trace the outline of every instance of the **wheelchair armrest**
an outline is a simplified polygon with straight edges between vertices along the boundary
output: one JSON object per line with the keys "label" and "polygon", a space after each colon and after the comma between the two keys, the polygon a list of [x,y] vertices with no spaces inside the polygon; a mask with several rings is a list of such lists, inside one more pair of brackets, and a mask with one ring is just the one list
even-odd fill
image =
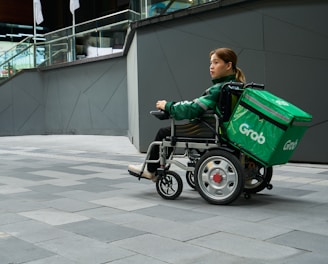
{"label": "wheelchair armrest", "polygon": [[154,116],[160,120],[163,120],[170,119],[170,116],[168,112],[161,110],[152,110],[154,111],[150,111],[150,114]]}

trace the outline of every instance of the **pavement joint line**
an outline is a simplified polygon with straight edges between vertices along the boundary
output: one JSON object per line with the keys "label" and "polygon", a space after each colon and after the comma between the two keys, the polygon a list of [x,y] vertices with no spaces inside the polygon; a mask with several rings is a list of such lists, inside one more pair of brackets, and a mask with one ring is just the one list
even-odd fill
{"label": "pavement joint line", "polygon": [[73,161],[90,162],[101,163],[105,164],[114,165],[112,164],[126,165],[126,161],[121,161],[115,160],[115,162],[111,162],[107,159],[103,159],[88,157],[89,158],[83,157],[76,157],[63,155],[38,153],[34,153],[21,151],[7,150],[0,150],[0,154],[11,154],[25,156],[33,157],[46,158],[52,159],[67,160]]}

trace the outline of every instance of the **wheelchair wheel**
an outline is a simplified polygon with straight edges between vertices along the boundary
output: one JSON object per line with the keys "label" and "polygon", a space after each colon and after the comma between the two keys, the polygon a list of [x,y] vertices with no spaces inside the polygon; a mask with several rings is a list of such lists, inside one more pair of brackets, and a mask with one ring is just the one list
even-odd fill
{"label": "wheelchair wheel", "polygon": [[202,156],[196,165],[195,172],[195,184],[198,191],[203,198],[210,203],[220,205],[229,204],[239,197],[244,187],[244,178],[242,165],[236,156],[226,151],[220,150],[211,150]]}
{"label": "wheelchair wheel", "polygon": [[265,189],[265,188],[272,189],[272,184],[271,186],[270,182],[272,178],[273,171],[272,167],[265,167],[262,165],[253,161],[249,161],[251,162],[246,163],[245,174],[245,180],[244,191],[248,193],[257,193]]}
{"label": "wheelchair wheel", "polygon": [[194,173],[190,171],[187,171],[186,174],[186,180],[189,186],[194,189],[196,188],[195,183],[194,177]]}
{"label": "wheelchair wheel", "polygon": [[156,182],[156,189],[159,195],[163,198],[169,200],[173,200],[180,196],[181,193],[183,188],[183,183],[181,177],[176,173],[172,171],[166,171],[164,176],[161,176]]}

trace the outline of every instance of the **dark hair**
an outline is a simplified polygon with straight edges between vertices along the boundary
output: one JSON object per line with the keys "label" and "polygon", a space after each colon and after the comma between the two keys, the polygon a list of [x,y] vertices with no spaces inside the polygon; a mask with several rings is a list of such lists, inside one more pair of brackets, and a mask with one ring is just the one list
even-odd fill
{"label": "dark hair", "polygon": [[236,74],[236,80],[243,83],[246,83],[246,79],[244,74],[240,68],[238,67],[237,66],[237,56],[235,52],[232,49],[228,48],[218,48],[210,52],[210,58],[213,54],[217,54],[215,55],[222,60],[227,63],[230,62],[232,63],[232,67],[234,71]]}

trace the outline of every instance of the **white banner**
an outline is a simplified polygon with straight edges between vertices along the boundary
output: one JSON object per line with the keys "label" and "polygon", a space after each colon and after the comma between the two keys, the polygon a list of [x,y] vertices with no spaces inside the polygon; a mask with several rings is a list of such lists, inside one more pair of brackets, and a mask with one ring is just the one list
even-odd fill
{"label": "white banner", "polygon": [[42,8],[40,0],[34,0],[34,18],[36,23],[38,24],[42,23],[44,19],[43,20]]}
{"label": "white banner", "polygon": [[70,0],[70,10],[73,15],[74,11],[80,7],[79,0]]}

